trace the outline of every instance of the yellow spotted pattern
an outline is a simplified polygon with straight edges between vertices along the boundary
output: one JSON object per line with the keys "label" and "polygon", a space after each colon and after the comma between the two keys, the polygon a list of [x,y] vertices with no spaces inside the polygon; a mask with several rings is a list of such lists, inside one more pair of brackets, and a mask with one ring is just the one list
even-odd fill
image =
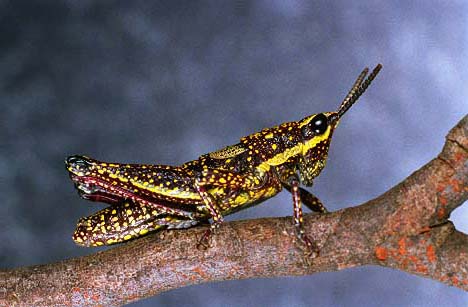
{"label": "yellow spotted pattern", "polygon": [[[283,189],[282,176],[278,177],[278,171],[299,172],[306,182],[319,174],[325,164],[330,139],[335,126],[329,126],[324,133],[305,140],[301,134],[301,128],[310,123],[315,115],[311,115],[298,122],[290,122],[252,134],[241,139],[239,143],[202,156],[197,159],[178,166],[109,163],[81,157],[87,166],[77,163],[68,165],[69,172],[78,177],[96,178],[87,181],[123,201],[115,203],[109,199],[111,206],[80,220],[73,236],[74,241],[78,244],[86,246],[96,246],[113,244],[129,240],[163,228],[187,228],[211,217],[216,224],[223,222],[223,216],[260,202],[277,194]],[[93,191],[87,192],[88,187],[83,185],[84,192],[93,195]],[[106,202],[105,198],[95,197],[96,200]]]}
{"label": "yellow spotted pattern", "polygon": [[145,206],[140,205],[136,203],[126,202],[114,206],[105,208],[90,216],[79,220],[77,227],[73,235],[73,240],[78,244],[84,246],[96,246],[109,245],[126,241],[142,236],[150,232],[163,228],[186,228],[184,225],[188,227],[195,225],[198,221],[190,221],[174,216],[160,215],[157,211],[149,209]]}

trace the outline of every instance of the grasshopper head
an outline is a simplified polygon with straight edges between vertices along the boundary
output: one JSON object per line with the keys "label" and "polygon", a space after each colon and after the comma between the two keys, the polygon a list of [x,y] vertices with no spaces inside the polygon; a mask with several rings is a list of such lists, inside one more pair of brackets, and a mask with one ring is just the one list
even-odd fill
{"label": "grasshopper head", "polygon": [[68,170],[70,177],[74,183],[77,190],[80,196],[85,199],[110,203],[116,203],[123,199],[123,198],[112,190],[103,185],[103,183],[108,183],[106,179],[109,179],[102,170],[102,164],[98,161],[85,156],[75,155],[68,157],[65,161],[66,169]]}
{"label": "grasshopper head", "polygon": [[66,167],[69,172],[71,175],[80,176],[87,176],[91,175],[94,171],[95,167],[95,161],[85,156],[74,155],[69,157],[65,160]]}
{"label": "grasshopper head", "polygon": [[305,118],[299,122],[299,126],[301,133],[303,146],[302,147],[302,156],[299,165],[299,171],[302,183],[307,186],[313,185],[312,184],[313,179],[319,175],[326,163],[330,143],[334,130],[338,124],[337,112],[328,112],[322,113],[314,114]]}
{"label": "grasshopper head", "polygon": [[341,118],[346,112],[358,99],[364,92],[381,69],[381,64],[378,64],[367,78],[368,68],[364,69],[355,82],[353,86],[345,98],[336,112],[329,112],[314,114],[303,119],[298,124],[301,134],[303,144],[302,149],[302,157],[299,163],[299,171],[302,183],[308,186],[312,185],[313,179],[319,175],[326,163],[330,143],[334,130],[338,125]]}

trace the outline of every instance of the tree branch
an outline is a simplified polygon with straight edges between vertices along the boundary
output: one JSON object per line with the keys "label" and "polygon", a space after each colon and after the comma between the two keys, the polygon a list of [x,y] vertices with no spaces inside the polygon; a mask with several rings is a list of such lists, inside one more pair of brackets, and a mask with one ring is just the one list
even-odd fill
{"label": "tree branch", "polygon": [[187,285],[224,280],[295,275],[305,275],[323,271],[333,271],[361,265],[378,265],[394,268],[439,281],[468,291],[468,236],[458,231],[448,219],[450,213],[468,198],[468,115],[448,133],[443,151],[434,159],[396,186],[377,198],[358,206],[323,215],[307,215],[305,219],[306,229],[310,236],[316,239],[321,251],[320,257],[311,260],[307,259],[294,241],[293,228],[290,217],[251,220],[226,223],[213,238],[213,247],[205,251],[200,251],[195,248],[198,239],[205,230],[204,226],[186,230],[160,232],[96,254],[49,264],[0,271],[0,306],[117,306]]}

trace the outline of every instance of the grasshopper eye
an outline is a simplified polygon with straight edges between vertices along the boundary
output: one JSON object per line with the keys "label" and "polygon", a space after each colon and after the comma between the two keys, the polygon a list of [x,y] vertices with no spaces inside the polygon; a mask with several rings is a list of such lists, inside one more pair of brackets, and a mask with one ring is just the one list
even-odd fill
{"label": "grasshopper eye", "polygon": [[315,134],[319,135],[324,133],[326,131],[328,124],[327,117],[323,114],[318,114],[313,120],[311,124],[312,124],[312,130],[313,130]]}
{"label": "grasshopper eye", "polygon": [[304,137],[309,138],[313,137],[315,135],[320,135],[324,133],[327,129],[328,125],[328,121],[327,116],[321,113],[314,117],[310,123],[302,128],[302,133]]}

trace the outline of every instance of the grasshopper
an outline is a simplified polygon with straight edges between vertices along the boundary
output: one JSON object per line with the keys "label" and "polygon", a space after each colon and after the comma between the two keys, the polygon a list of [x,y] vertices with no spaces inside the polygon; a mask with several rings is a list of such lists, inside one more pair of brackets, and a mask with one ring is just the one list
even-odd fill
{"label": "grasshopper", "polygon": [[66,167],[81,197],[88,200],[107,203],[111,205],[92,215],[79,220],[72,239],[78,244],[85,246],[97,246],[114,244],[136,238],[160,229],[182,229],[213,221],[199,241],[198,247],[209,247],[211,234],[223,223],[224,216],[257,204],[276,195],[284,188],[292,194],[293,220],[297,237],[305,246],[310,255],[317,256],[319,249],[315,242],[304,233],[302,203],[314,212],[326,213],[327,209],[318,198],[299,185],[312,186],[314,178],[318,176],[326,164],[331,138],[341,118],[366,90],[382,67],[379,63],[368,76],[368,67],[363,70],[346,96],[337,111],[314,114],[297,121],[284,123],[241,138],[238,143],[201,156],[197,159],[178,166],[110,163],[100,161],[84,156],[74,155],[65,159]]}

